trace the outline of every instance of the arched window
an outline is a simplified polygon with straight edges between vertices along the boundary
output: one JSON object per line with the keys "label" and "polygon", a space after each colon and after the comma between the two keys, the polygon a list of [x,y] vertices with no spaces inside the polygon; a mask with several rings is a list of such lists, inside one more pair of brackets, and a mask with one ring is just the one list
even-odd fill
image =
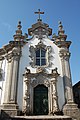
{"label": "arched window", "polygon": [[41,49],[36,50],[36,65],[41,66],[46,65],[46,51],[44,49],[40,48]]}

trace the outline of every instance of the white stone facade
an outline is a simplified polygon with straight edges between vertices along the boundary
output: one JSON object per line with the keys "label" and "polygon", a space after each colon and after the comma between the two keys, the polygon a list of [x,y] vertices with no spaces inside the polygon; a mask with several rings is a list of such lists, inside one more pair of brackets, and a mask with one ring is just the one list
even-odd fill
{"label": "white stone facade", "polygon": [[[58,72],[60,75],[57,79],[57,87],[58,99],[59,103],[59,107],[61,110],[64,103],[65,103],[64,94],[64,90],[63,79],[62,72],[61,61],[59,55],[59,49],[50,39],[46,38],[46,35],[43,41],[46,46],[51,46],[52,50],[52,52],[50,53],[52,56],[52,60],[51,58],[52,65],[51,67],[47,67],[45,68],[47,72],[47,73],[51,73],[51,70],[57,68]],[[19,75],[19,79],[18,81],[20,85],[18,88],[18,102],[21,110],[22,108],[22,98],[24,97],[22,97],[24,93],[23,90],[25,89],[23,88],[24,80],[23,76],[25,69],[26,66],[29,70],[30,68],[31,73],[32,73],[36,74],[37,72],[37,67],[32,68],[29,63],[30,63],[30,59],[29,55],[30,55],[29,49],[30,45],[32,46],[33,44],[33,46],[37,45],[39,42],[39,40],[35,38],[35,40],[33,37],[33,39],[29,41],[30,42],[25,45],[24,46],[22,49],[22,55],[20,61],[20,66]],[[46,81],[46,80],[47,79],[43,80]],[[37,44],[35,44],[36,42]],[[23,89],[21,89],[22,87]]]}
{"label": "white stone facade", "polygon": [[[18,114],[18,111],[21,111],[21,113],[26,114],[34,114],[34,89],[39,85],[44,85],[46,89],[47,87],[48,93],[47,92],[48,99],[48,113],[46,114],[55,114],[61,111],[63,111],[64,105],[67,103],[73,103],[73,95],[72,90],[71,77],[69,61],[70,54],[69,51],[69,47],[71,43],[70,41],[66,41],[66,37],[67,37],[64,33],[63,27],[60,21],[58,35],[57,37],[55,34],[51,40],[49,37],[52,33],[52,29],[46,24],[41,21],[43,20],[38,20],[36,24],[32,25],[32,29],[31,27],[28,32],[32,37],[33,38],[28,39],[27,37],[22,35],[21,25],[20,21],[18,25],[18,30],[16,31],[16,35],[14,35],[14,41],[10,41],[10,43],[0,50],[0,100],[0,108],[5,111],[9,114],[13,116]],[[42,49],[46,51],[45,57],[46,63],[47,64],[41,65],[36,65],[36,50],[40,50],[38,49]]]}

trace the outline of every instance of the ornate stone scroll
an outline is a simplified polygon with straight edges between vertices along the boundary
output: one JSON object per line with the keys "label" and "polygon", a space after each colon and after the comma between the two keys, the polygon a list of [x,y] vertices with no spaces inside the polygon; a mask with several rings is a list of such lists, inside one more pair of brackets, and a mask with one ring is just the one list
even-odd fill
{"label": "ornate stone scroll", "polygon": [[30,56],[29,56],[31,59],[30,65],[33,67],[38,67],[36,64],[36,50],[41,48],[45,50],[48,57],[46,57],[46,65],[44,66],[40,66],[43,67],[51,67],[52,65],[52,61],[51,61],[53,57],[51,54],[52,50],[51,46],[48,46],[44,45],[44,44],[41,39],[40,42],[38,44],[38,46],[37,44],[34,48],[34,46],[30,46],[29,50],[30,52]]}
{"label": "ornate stone scroll", "polygon": [[30,88],[29,85],[30,87],[30,82],[28,78],[29,73],[30,75],[30,71],[26,66],[25,71],[24,75],[23,73],[24,78],[25,90],[25,95],[23,99],[23,112],[25,115],[29,115],[30,113],[30,95],[29,90],[30,92]]}

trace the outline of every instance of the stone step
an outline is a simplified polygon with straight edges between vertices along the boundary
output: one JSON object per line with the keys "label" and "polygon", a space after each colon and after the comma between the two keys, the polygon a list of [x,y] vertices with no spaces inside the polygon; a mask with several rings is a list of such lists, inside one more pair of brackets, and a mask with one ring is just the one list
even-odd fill
{"label": "stone step", "polygon": [[68,116],[16,116],[11,119],[13,120],[72,120],[72,118]]}

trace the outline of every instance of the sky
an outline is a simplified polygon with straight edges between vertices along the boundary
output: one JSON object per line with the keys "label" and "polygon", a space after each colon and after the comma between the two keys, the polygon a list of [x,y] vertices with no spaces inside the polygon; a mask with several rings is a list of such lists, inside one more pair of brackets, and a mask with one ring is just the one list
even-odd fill
{"label": "sky", "polygon": [[10,43],[8,42],[12,40],[13,40],[13,35],[14,35],[17,28],[18,21],[21,21],[22,25],[22,28],[23,34],[26,33],[28,33],[28,28],[30,28],[32,24],[36,23],[38,17],[39,16],[34,14],[35,11],[38,11],[39,8],[42,11],[44,11],[44,15],[41,15],[42,21],[45,23],[49,24],[50,28],[54,29],[53,30],[53,34],[58,32],[58,22],[61,21],[62,21],[63,26],[65,31],[65,33],[67,36],[67,40],[70,40],[72,43],[70,47],[71,56],[70,59],[71,74],[72,78],[72,82],[73,84],[77,83],[80,79],[80,56],[79,52],[80,48],[79,45],[80,47],[80,0],[0,0],[0,48],[6,44]]}

